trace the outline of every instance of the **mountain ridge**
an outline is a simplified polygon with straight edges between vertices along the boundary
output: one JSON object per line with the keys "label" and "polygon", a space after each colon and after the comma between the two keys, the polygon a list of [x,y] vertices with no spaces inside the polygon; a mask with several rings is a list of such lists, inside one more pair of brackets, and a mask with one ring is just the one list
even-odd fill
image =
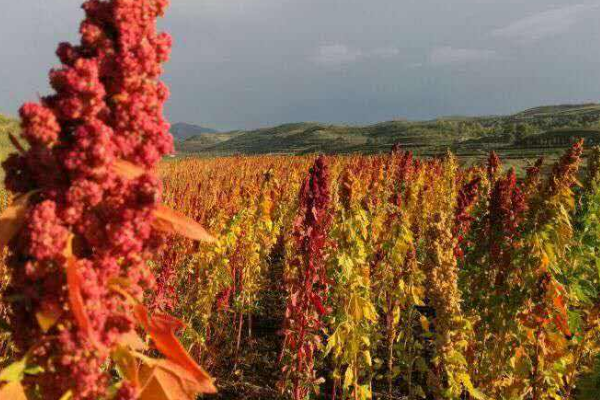
{"label": "mountain ridge", "polygon": [[[298,122],[251,130],[240,130],[223,132],[197,125],[182,123],[174,123],[172,131],[176,139],[175,144],[178,155],[215,156],[273,154],[339,153],[376,153],[388,151],[396,143],[421,155],[436,154],[449,150],[459,154],[484,154],[490,150],[505,151],[511,154],[522,154],[525,150],[532,154],[546,147],[564,147],[580,136],[589,144],[600,144],[600,104],[596,103],[549,105],[530,108],[510,115],[498,116],[448,116],[425,121],[393,120],[361,126],[312,122]],[[17,119],[0,115],[0,159],[13,150],[7,133],[18,134],[19,126]]]}
{"label": "mountain ridge", "polygon": [[173,123],[170,130],[175,140],[185,140],[191,137],[196,136],[202,134],[212,134],[219,133],[219,131],[215,129],[209,128],[199,125],[188,123],[183,122]]}
{"label": "mountain ridge", "polygon": [[524,141],[525,137],[561,131],[565,135],[582,133],[581,127],[592,132],[586,132],[586,139],[595,142],[596,131],[600,137],[600,104],[593,103],[538,106],[509,115],[473,116],[452,116],[423,121],[393,120],[362,126],[308,122],[288,123],[276,126],[245,131],[231,131],[210,139],[206,135],[192,138],[178,144],[177,149],[180,154],[194,154],[206,156],[223,156],[239,154],[301,154],[317,152],[330,153],[347,153],[352,152],[375,153],[389,150],[393,144],[399,144],[418,153],[427,154],[435,153],[449,149],[458,153],[470,153],[524,146],[528,143],[559,143],[563,147],[570,139],[557,139],[555,134],[549,135],[557,140],[550,141],[540,137],[535,140]]}

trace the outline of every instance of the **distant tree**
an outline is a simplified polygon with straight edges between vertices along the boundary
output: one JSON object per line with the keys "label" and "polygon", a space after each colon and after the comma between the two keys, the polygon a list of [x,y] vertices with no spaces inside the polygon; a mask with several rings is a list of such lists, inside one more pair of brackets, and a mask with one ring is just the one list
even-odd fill
{"label": "distant tree", "polygon": [[514,130],[513,134],[516,140],[516,141],[520,141],[525,137],[534,133],[535,130],[534,127],[527,123],[521,123],[517,124]]}
{"label": "distant tree", "polygon": [[512,123],[507,123],[502,126],[502,133],[507,134],[514,134],[516,130],[516,124]]}

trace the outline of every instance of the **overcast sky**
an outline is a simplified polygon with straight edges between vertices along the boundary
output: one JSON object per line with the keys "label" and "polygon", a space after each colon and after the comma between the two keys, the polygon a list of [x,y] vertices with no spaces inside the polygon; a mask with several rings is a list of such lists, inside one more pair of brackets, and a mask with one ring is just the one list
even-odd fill
{"label": "overcast sky", "polygon": [[[190,122],[223,129],[251,128],[295,121],[368,123],[399,118],[422,119],[445,115],[466,114],[473,115],[508,113],[543,104],[600,100],[600,0],[216,0],[172,0],[172,6],[160,26],[173,35],[175,42],[171,61],[166,68],[165,79],[171,88],[172,96],[167,108],[171,122]],[[14,115],[22,102],[48,92],[47,69],[57,63],[54,53],[57,43],[64,40],[77,41],[81,0],[3,0],[0,22],[0,112]]]}

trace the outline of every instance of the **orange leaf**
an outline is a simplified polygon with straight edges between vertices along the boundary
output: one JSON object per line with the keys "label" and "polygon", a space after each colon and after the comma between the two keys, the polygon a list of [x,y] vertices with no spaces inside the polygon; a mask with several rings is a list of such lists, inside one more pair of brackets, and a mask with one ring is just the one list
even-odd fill
{"label": "orange leaf", "polygon": [[550,263],[550,261],[546,253],[543,253],[542,256],[540,263],[539,272],[542,273],[548,270],[547,269],[547,268]]}
{"label": "orange leaf", "polygon": [[82,280],[77,269],[77,261],[73,256],[67,259],[67,270],[66,268],[69,301],[72,313],[79,328],[97,348],[103,348],[104,346],[100,343],[98,341],[94,333],[88,316],[85,309],[85,305],[81,291]]}
{"label": "orange leaf", "polygon": [[430,330],[430,326],[429,322],[426,317],[422,315],[420,318],[420,321],[422,329],[426,332],[429,332]]}
{"label": "orange leaf", "polygon": [[152,338],[158,350],[171,361],[184,369],[195,378],[200,389],[199,393],[215,393],[216,389],[213,384],[212,379],[205,370],[201,367],[192,359],[176,337],[174,332],[184,326],[182,322],[168,315],[157,315],[151,319],[146,308],[142,305],[137,305],[134,310],[137,321],[142,325]]}
{"label": "orange leaf", "polygon": [[565,336],[565,337],[570,338],[572,337],[572,332],[571,332],[569,327],[567,318],[565,318],[565,316],[561,314],[556,314],[553,319],[554,322],[557,327]]}
{"label": "orange leaf", "polygon": [[565,299],[566,291],[563,286],[556,282],[552,282],[550,286],[549,295],[552,296],[552,302],[554,306],[555,311],[554,315],[553,320],[557,328],[568,338],[572,337],[572,333],[570,330],[568,322],[568,312],[566,303]]}
{"label": "orange leaf", "polygon": [[4,210],[0,216],[0,252],[10,241],[21,229],[24,223],[28,207],[28,200],[34,192],[30,192],[26,194],[18,197]]}
{"label": "orange leaf", "polygon": [[153,226],[156,230],[168,233],[181,235],[190,239],[212,243],[215,242],[215,238],[210,235],[201,225],[192,219],[165,206],[161,205],[154,212],[155,219]]}
{"label": "orange leaf", "polygon": [[73,252],[73,241],[74,237],[73,234],[69,234],[65,248],[63,251],[63,256],[68,259],[71,258],[73,258],[74,253]]}
{"label": "orange leaf", "polygon": [[560,331],[568,338],[572,336],[572,332],[570,330],[568,322],[568,314],[566,305],[564,301],[564,297],[559,294],[553,300],[556,311],[553,319],[555,324]]}
{"label": "orange leaf", "polygon": [[207,392],[205,387],[197,381],[197,379],[186,369],[168,360],[161,360],[153,365],[144,365],[140,372],[140,378],[143,386],[139,396],[139,400],[192,400],[196,399],[197,395],[203,393],[213,393],[216,391]]}
{"label": "orange leaf", "polygon": [[146,344],[134,330],[131,331],[124,334],[119,338],[118,343],[122,346],[134,350],[138,350],[138,351],[147,349],[148,346]]}
{"label": "orange leaf", "polygon": [[0,399],[5,400],[3,399],[18,400],[28,400],[23,387],[21,383],[17,381],[13,381],[15,382],[10,382],[3,386],[0,390]]}
{"label": "orange leaf", "polygon": [[49,329],[53,327],[61,316],[63,311],[59,305],[55,303],[42,303],[40,310],[37,311],[35,315],[38,323],[40,327],[45,334]]}
{"label": "orange leaf", "polygon": [[112,166],[113,171],[118,175],[127,179],[135,179],[149,171],[127,161],[121,160],[116,160]]}
{"label": "orange leaf", "polygon": [[91,324],[86,312],[83,298],[81,292],[81,278],[77,269],[77,260],[72,257],[67,260],[67,273],[68,293],[71,310],[80,329],[88,334],[91,334]]}

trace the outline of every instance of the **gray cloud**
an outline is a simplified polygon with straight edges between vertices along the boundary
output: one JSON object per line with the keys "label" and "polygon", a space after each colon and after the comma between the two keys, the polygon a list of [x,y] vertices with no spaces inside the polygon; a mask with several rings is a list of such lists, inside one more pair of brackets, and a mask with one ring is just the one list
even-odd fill
{"label": "gray cloud", "polygon": [[439,66],[459,64],[465,64],[475,62],[486,61],[498,58],[498,54],[495,50],[483,49],[476,49],[454,48],[451,46],[446,46],[442,47],[438,47],[432,50],[429,56],[429,62],[433,65]]}
{"label": "gray cloud", "polygon": [[[428,118],[440,115],[505,113],[545,103],[597,100],[600,90],[600,26],[596,0],[552,0],[553,7],[550,11],[547,0],[174,0],[160,26],[174,37],[172,60],[166,65],[164,78],[173,93],[166,109],[169,120],[206,124],[223,129],[257,127],[293,121],[309,120],[326,122],[365,123],[400,117]],[[58,63],[54,52],[59,41],[77,41],[77,32],[82,13],[78,5],[82,0],[3,1],[4,18],[0,27],[0,44],[3,54],[0,70],[0,112],[15,115],[21,103],[48,93],[47,70]],[[535,46],[520,46],[527,38],[548,38],[553,40],[535,40]]]}
{"label": "gray cloud", "polygon": [[342,44],[331,44],[319,46],[315,54],[312,58],[315,63],[326,66],[338,66],[351,63],[359,60],[363,55],[361,51],[356,49],[350,48],[349,46]]}
{"label": "gray cloud", "polygon": [[319,46],[310,58],[315,64],[328,67],[339,67],[348,65],[359,61],[380,60],[389,60],[400,55],[400,50],[394,46],[378,47],[368,50],[357,49],[345,44],[328,44]]}
{"label": "gray cloud", "polygon": [[565,6],[544,11],[537,13],[516,21],[504,27],[492,31],[492,36],[511,39],[527,43],[533,42],[567,32],[580,20],[585,17],[589,12],[600,8],[600,3],[595,3],[591,4],[578,4]]}
{"label": "gray cloud", "polygon": [[399,49],[395,47],[382,47],[376,48],[371,52],[371,56],[375,58],[380,58],[387,59],[399,56],[401,53]]}

